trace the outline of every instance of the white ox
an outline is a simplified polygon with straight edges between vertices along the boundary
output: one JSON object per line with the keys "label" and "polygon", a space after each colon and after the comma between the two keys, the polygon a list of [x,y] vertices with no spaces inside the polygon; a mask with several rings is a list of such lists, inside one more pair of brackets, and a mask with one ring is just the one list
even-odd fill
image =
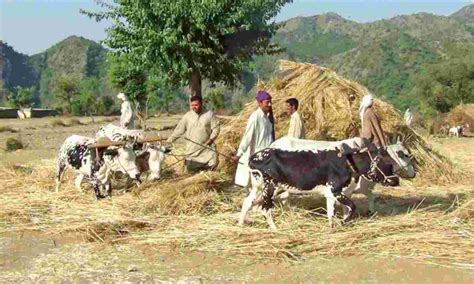
{"label": "white ox", "polygon": [[94,139],[82,136],[72,135],[66,139],[60,148],[58,156],[58,169],[56,179],[56,191],[59,191],[62,177],[64,172],[67,168],[71,168],[75,170],[77,174],[75,185],[79,190],[84,175],[92,185],[98,199],[105,197],[100,191],[100,187],[105,188],[107,196],[111,194],[110,179],[111,173],[119,171],[131,177],[139,182],[139,172],[135,162],[136,157],[132,143],[127,143],[123,146],[112,146],[106,149],[101,149],[98,157],[95,149],[88,148],[88,146],[96,142]]}
{"label": "white ox", "polygon": [[[162,146],[161,142],[136,143],[135,151],[137,158],[136,163],[141,172],[149,170],[151,175],[147,176],[149,180],[158,180],[161,176],[161,167],[165,158],[165,153],[169,152],[169,150]],[[99,129],[99,130],[96,134],[96,138],[101,137],[105,137],[115,142],[120,142],[131,138],[136,140],[145,139],[146,137],[146,132],[139,130],[135,130],[125,129],[112,124],[109,124]]]}
{"label": "white ox", "polygon": [[[271,144],[268,148],[273,148],[291,151],[302,151],[300,150],[315,151],[329,149],[333,150],[336,148],[345,151],[349,149],[355,149],[364,146],[364,140],[361,138],[355,138],[338,141],[324,141],[299,139],[288,137],[282,137]],[[414,167],[411,161],[411,156],[409,152],[400,140],[399,140],[394,144],[387,146],[387,151],[390,156],[396,163],[392,171],[403,178],[414,178],[416,174]],[[366,195],[368,199],[369,213],[373,213],[376,211],[375,206],[375,197],[372,191],[375,185],[375,183],[363,177],[362,176],[356,184],[353,180],[347,187],[343,189],[343,194],[349,198],[355,193],[358,193]],[[290,195],[286,192],[280,195],[282,199],[286,199]]]}

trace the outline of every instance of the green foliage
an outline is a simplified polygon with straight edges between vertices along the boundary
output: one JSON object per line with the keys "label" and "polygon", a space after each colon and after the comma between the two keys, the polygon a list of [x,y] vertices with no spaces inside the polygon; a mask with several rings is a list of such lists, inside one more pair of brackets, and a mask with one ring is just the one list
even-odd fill
{"label": "green foliage", "polygon": [[204,101],[207,107],[210,109],[215,111],[224,109],[226,106],[226,102],[224,94],[225,94],[225,88],[224,86],[220,86],[218,87],[212,88],[207,91],[204,97]]}
{"label": "green foliage", "polygon": [[302,21],[302,25],[295,33],[287,34],[277,34],[275,37],[275,42],[284,47],[292,59],[305,62],[315,62],[322,59],[327,59],[332,56],[338,54],[348,51],[355,46],[354,42],[349,36],[334,31],[324,32],[314,30],[309,23],[303,24],[307,21]]}
{"label": "green foliage", "polygon": [[15,151],[21,149],[25,148],[24,147],[23,143],[18,139],[10,137],[6,141],[6,150],[9,151]]}
{"label": "green foliage", "polygon": [[60,75],[54,79],[54,93],[56,98],[63,106],[67,113],[71,114],[73,107],[73,103],[76,98],[80,93],[79,81],[76,77],[67,75]]}
{"label": "green foliage", "polygon": [[113,86],[125,94],[135,103],[139,102],[142,103],[146,102],[147,98],[147,74],[138,66],[133,65],[127,54],[122,54],[118,53],[116,54],[110,54],[109,59],[110,59],[109,80]]}
{"label": "green foliage", "polygon": [[439,112],[447,112],[456,105],[463,103],[474,103],[474,45],[452,45],[446,48],[448,58],[438,63],[425,65],[421,72],[414,76],[412,80],[413,88],[408,96],[418,100],[420,104],[420,111],[429,116],[432,116]]}
{"label": "green foliage", "polygon": [[99,21],[107,17],[114,24],[107,30],[109,38],[104,42],[117,53],[121,61],[127,64],[129,78],[141,77],[145,73],[151,72],[145,75],[159,76],[167,85],[180,86],[189,85],[192,92],[200,95],[201,78],[206,78],[211,82],[224,82],[233,86],[238,80],[240,74],[253,55],[276,52],[276,47],[270,44],[270,39],[279,26],[269,22],[289,0],[251,0],[233,1],[229,0],[213,1],[204,0],[196,1],[180,0],[170,1],[148,0],[140,1],[124,0],[112,5],[99,2],[106,11],[97,13],[81,11]]}
{"label": "green foliage", "polygon": [[24,88],[19,86],[15,86],[7,95],[7,101],[10,107],[19,108],[31,107],[33,104],[33,96],[34,88],[32,87],[28,88]]}

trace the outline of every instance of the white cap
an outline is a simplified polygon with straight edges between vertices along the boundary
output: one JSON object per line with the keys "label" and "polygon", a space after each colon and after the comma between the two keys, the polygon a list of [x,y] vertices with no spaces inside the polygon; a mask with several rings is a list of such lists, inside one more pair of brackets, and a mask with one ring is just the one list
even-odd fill
{"label": "white cap", "polygon": [[372,105],[373,103],[373,98],[372,94],[368,93],[370,94],[365,95],[362,99],[361,104],[361,106],[368,107]]}
{"label": "white cap", "polygon": [[123,93],[119,93],[117,96],[117,98],[123,100],[127,100],[127,98],[125,94]]}

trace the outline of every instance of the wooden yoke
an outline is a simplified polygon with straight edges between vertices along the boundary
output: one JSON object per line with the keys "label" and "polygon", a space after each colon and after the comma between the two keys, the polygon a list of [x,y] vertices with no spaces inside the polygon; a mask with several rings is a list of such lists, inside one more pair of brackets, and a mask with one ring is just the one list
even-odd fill
{"label": "wooden yoke", "polygon": [[[98,148],[106,148],[112,146],[122,146],[124,145],[128,142],[126,141],[114,142],[109,139],[104,137],[100,137],[96,142],[87,146],[89,149]],[[145,143],[160,142],[168,140],[166,139],[168,138],[163,138],[152,137],[143,139],[135,141],[138,143]]]}

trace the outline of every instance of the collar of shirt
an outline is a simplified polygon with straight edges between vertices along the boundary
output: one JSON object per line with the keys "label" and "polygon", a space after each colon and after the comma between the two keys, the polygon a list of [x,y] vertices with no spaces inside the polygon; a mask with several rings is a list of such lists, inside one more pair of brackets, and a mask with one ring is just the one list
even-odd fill
{"label": "collar of shirt", "polygon": [[296,110],[291,116],[292,118],[300,116],[299,115],[297,111]]}
{"label": "collar of shirt", "polygon": [[207,111],[207,110],[203,108],[199,114],[192,110],[190,110],[191,113],[196,116],[199,117],[208,112]]}
{"label": "collar of shirt", "polygon": [[261,108],[259,107],[257,111],[258,115],[267,119],[268,119],[268,114],[265,114]]}

